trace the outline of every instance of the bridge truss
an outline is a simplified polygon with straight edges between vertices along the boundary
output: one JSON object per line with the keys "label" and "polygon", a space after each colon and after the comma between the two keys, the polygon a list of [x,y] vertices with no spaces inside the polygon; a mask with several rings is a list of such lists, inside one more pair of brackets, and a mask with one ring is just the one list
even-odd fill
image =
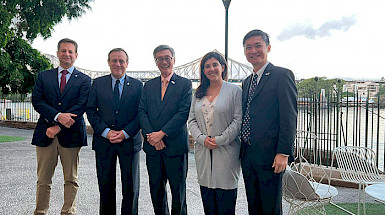
{"label": "bridge truss", "polygon": [[[241,63],[230,58],[229,57],[228,64],[228,80],[231,82],[240,82],[244,80],[247,76],[251,74],[252,70],[252,67]],[[193,61],[176,67],[174,67],[174,72],[179,75],[183,77],[187,78],[194,82],[199,82],[200,78],[200,62],[202,58],[199,58]],[[136,78],[144,82],[160,75],[160,72],[157,70],[153,70],[151,71],[127,71],[127,74],[132,77]],[[88,75],[93,79],[105,75],[110,74],[110,71],[93,71],[77,67],[76,68],[80,71]],[[49,54],[44,54],[51,62],[55,66],[53,67],[58,67],[59,61],[57,57]]]}

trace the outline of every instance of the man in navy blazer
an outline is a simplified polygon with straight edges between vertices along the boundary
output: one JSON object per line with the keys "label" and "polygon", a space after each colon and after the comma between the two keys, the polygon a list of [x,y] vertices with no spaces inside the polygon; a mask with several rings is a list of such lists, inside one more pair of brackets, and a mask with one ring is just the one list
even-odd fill
{"label": "man in navy blazer", "polygon": [[95,79],[92,85],[87,107],[87,117],[94,131],[92,147],[94,151],[95,149],[97,173],[100,195],[100,214],[111,215],[116,214],[116,161],[118,157],[121,171],[122,191],[122,202],[121,215],[138,214],[139,180],[139,153],[142,141],[139,130],[138,107],[143,86],[140,81],[126,75],[126,69],[128,65],[128,55],[122,48],[115,48],[110,51],[108,55],[108,63],[112,74]]}
{"label": "man in navy blazer", "polygon": [[37,78],[35,86],[32,95],[32,103],[35,109],[40,115],[33,135],[32,144],[36,145],[37,161],[37,179],[36,208],[34,214],[46,214],[48,210],[49,206],[50,193],[53,175],[56,167],[59,155],[63,169],[64,177],[64,203],[60,214],[75,214],[75,200],[78,188],[77,166],[78,167],[80,147],[87,145],[86,130],[83,115],[85,111],[91,82],[90,77],[78,71],[73,65],[77,57],[77,43],[70,39],[66,38],[59,41],[57,54],[60,64],[58,68],[53,69],[40,72]]}
{"label": "man in navy blazer", "polygon": [[167,180],[169,181],[172,197],[172,205],[171,214],[187,214],[186,193],[187,161],[187,154],[189,150],[188,143],[188,133],[186,123],[188,116],[192,97],[192,86],[191,81],[173,73],[173,67],[175,63],[175,57],[174,50],[170,47],[166,45],[161,45],[154,49],[153,55],[156,63],[162,75],[145,83],[140,102],[139,109],[139,118],[140,124],[144,138],[144,143],[143,148],[146,153],[146,162],[149,178],[150,190],[153,207],[156,215],[163,214],[169,214],[166,189]]}
{"label": "man in navy blazer", "polygon": [[287,166],[289,157],[292,158],[294,141],[296,133],[297,113],[297,92],[294,75],[291,71],[285,68],[277,67],[267,61],[267,55],[271,48],[268,34],[260,30],[254,30],[246,34],[243,40],[244,52],[247,59],[253,66],[253,74],[247,77],[242,84],[243,94],[243,117],[241,133],[242,144],[241,149],[241,159],[242,169],[246,190],[249,214],[282,214],[282,175]]}

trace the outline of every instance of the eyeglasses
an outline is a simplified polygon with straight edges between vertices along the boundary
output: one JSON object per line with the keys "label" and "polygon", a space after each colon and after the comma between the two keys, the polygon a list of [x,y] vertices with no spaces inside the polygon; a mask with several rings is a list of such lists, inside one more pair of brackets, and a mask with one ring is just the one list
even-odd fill
{"label": "eyeglasses", "polygon": [[161,62],[166,61],[164,62],[170,63],[173,58],[174,57],[166,57],[162,58],[164,57],[158,57],[160,58],[156,58],[155,61],[157,62]]}

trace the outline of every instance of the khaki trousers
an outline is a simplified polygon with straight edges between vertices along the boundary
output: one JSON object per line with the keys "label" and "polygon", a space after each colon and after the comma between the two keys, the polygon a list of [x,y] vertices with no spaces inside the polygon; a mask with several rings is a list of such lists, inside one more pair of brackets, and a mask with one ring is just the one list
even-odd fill
{"label": "khaki trousers", "polygon": [[52,180],[58,160],[58,156],[60,156],[60,160],[63,168],[64,182],[64,203],[61,212],[62,215],[67,214],[75,214],[75,206],[76,200],[75,200],[78,188],[78,184],[77,169],[79,161],[79,156],[80,147],[72,148],[65,148],[60,145],[56,136],[50,146],[46,147],[36,147],[37,159],[37,178],[36,207],[34,214],[38,215],[47,213],[49,206],[50,195]]}

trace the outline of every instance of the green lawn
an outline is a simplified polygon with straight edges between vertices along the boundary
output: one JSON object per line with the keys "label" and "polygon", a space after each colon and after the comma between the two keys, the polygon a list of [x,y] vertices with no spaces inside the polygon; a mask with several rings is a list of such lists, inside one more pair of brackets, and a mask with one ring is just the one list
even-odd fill
{"label": "green lawn", "polygon": [[[380,203],[367,203],[366,206],[366,214],[369,215],[381,215],[385,214],[385,205]],[[327,214],[334,215],[344,215],[349,214],[330,204],[325,206],[325,211],[326,209]],[[358,204],[356,203],[346,203],[342,204],[336,204],[348,210],[349,211],[354,213],[357,214]],[[360,214],[363,214],[363,209],[361,204],[361,210]]]}
{"label": "green lawn", "polygon": [[26,139],[27,138],[12,136],[8,136],[0,135],[0,143],[5,142],[11,142],[18,141]]}
{"label": "green lawn", "polygon": [[[385,213],[385,205],[380,203],[367,203],[366,206],[366,214],[369,215],[384,215]],[[329,204],[325,206],[325,210],[327,215],[348,215],[350,214],[346,212],[339,208],[333,205]],[[300,210],[295,213],[297,215],[305,215],[316,214],[320,214],[320,208],[315,209],[311,207],[307,208],[305,208]],[[347,210],[355,214],[357,214],[358,204],[356,203],[345,203],[343,204],[337,204],[337,205],[342,207]],[[360,214],[363,214],[363,209],[361,206]],[[319,212],[314,212],[317,211]]]}

